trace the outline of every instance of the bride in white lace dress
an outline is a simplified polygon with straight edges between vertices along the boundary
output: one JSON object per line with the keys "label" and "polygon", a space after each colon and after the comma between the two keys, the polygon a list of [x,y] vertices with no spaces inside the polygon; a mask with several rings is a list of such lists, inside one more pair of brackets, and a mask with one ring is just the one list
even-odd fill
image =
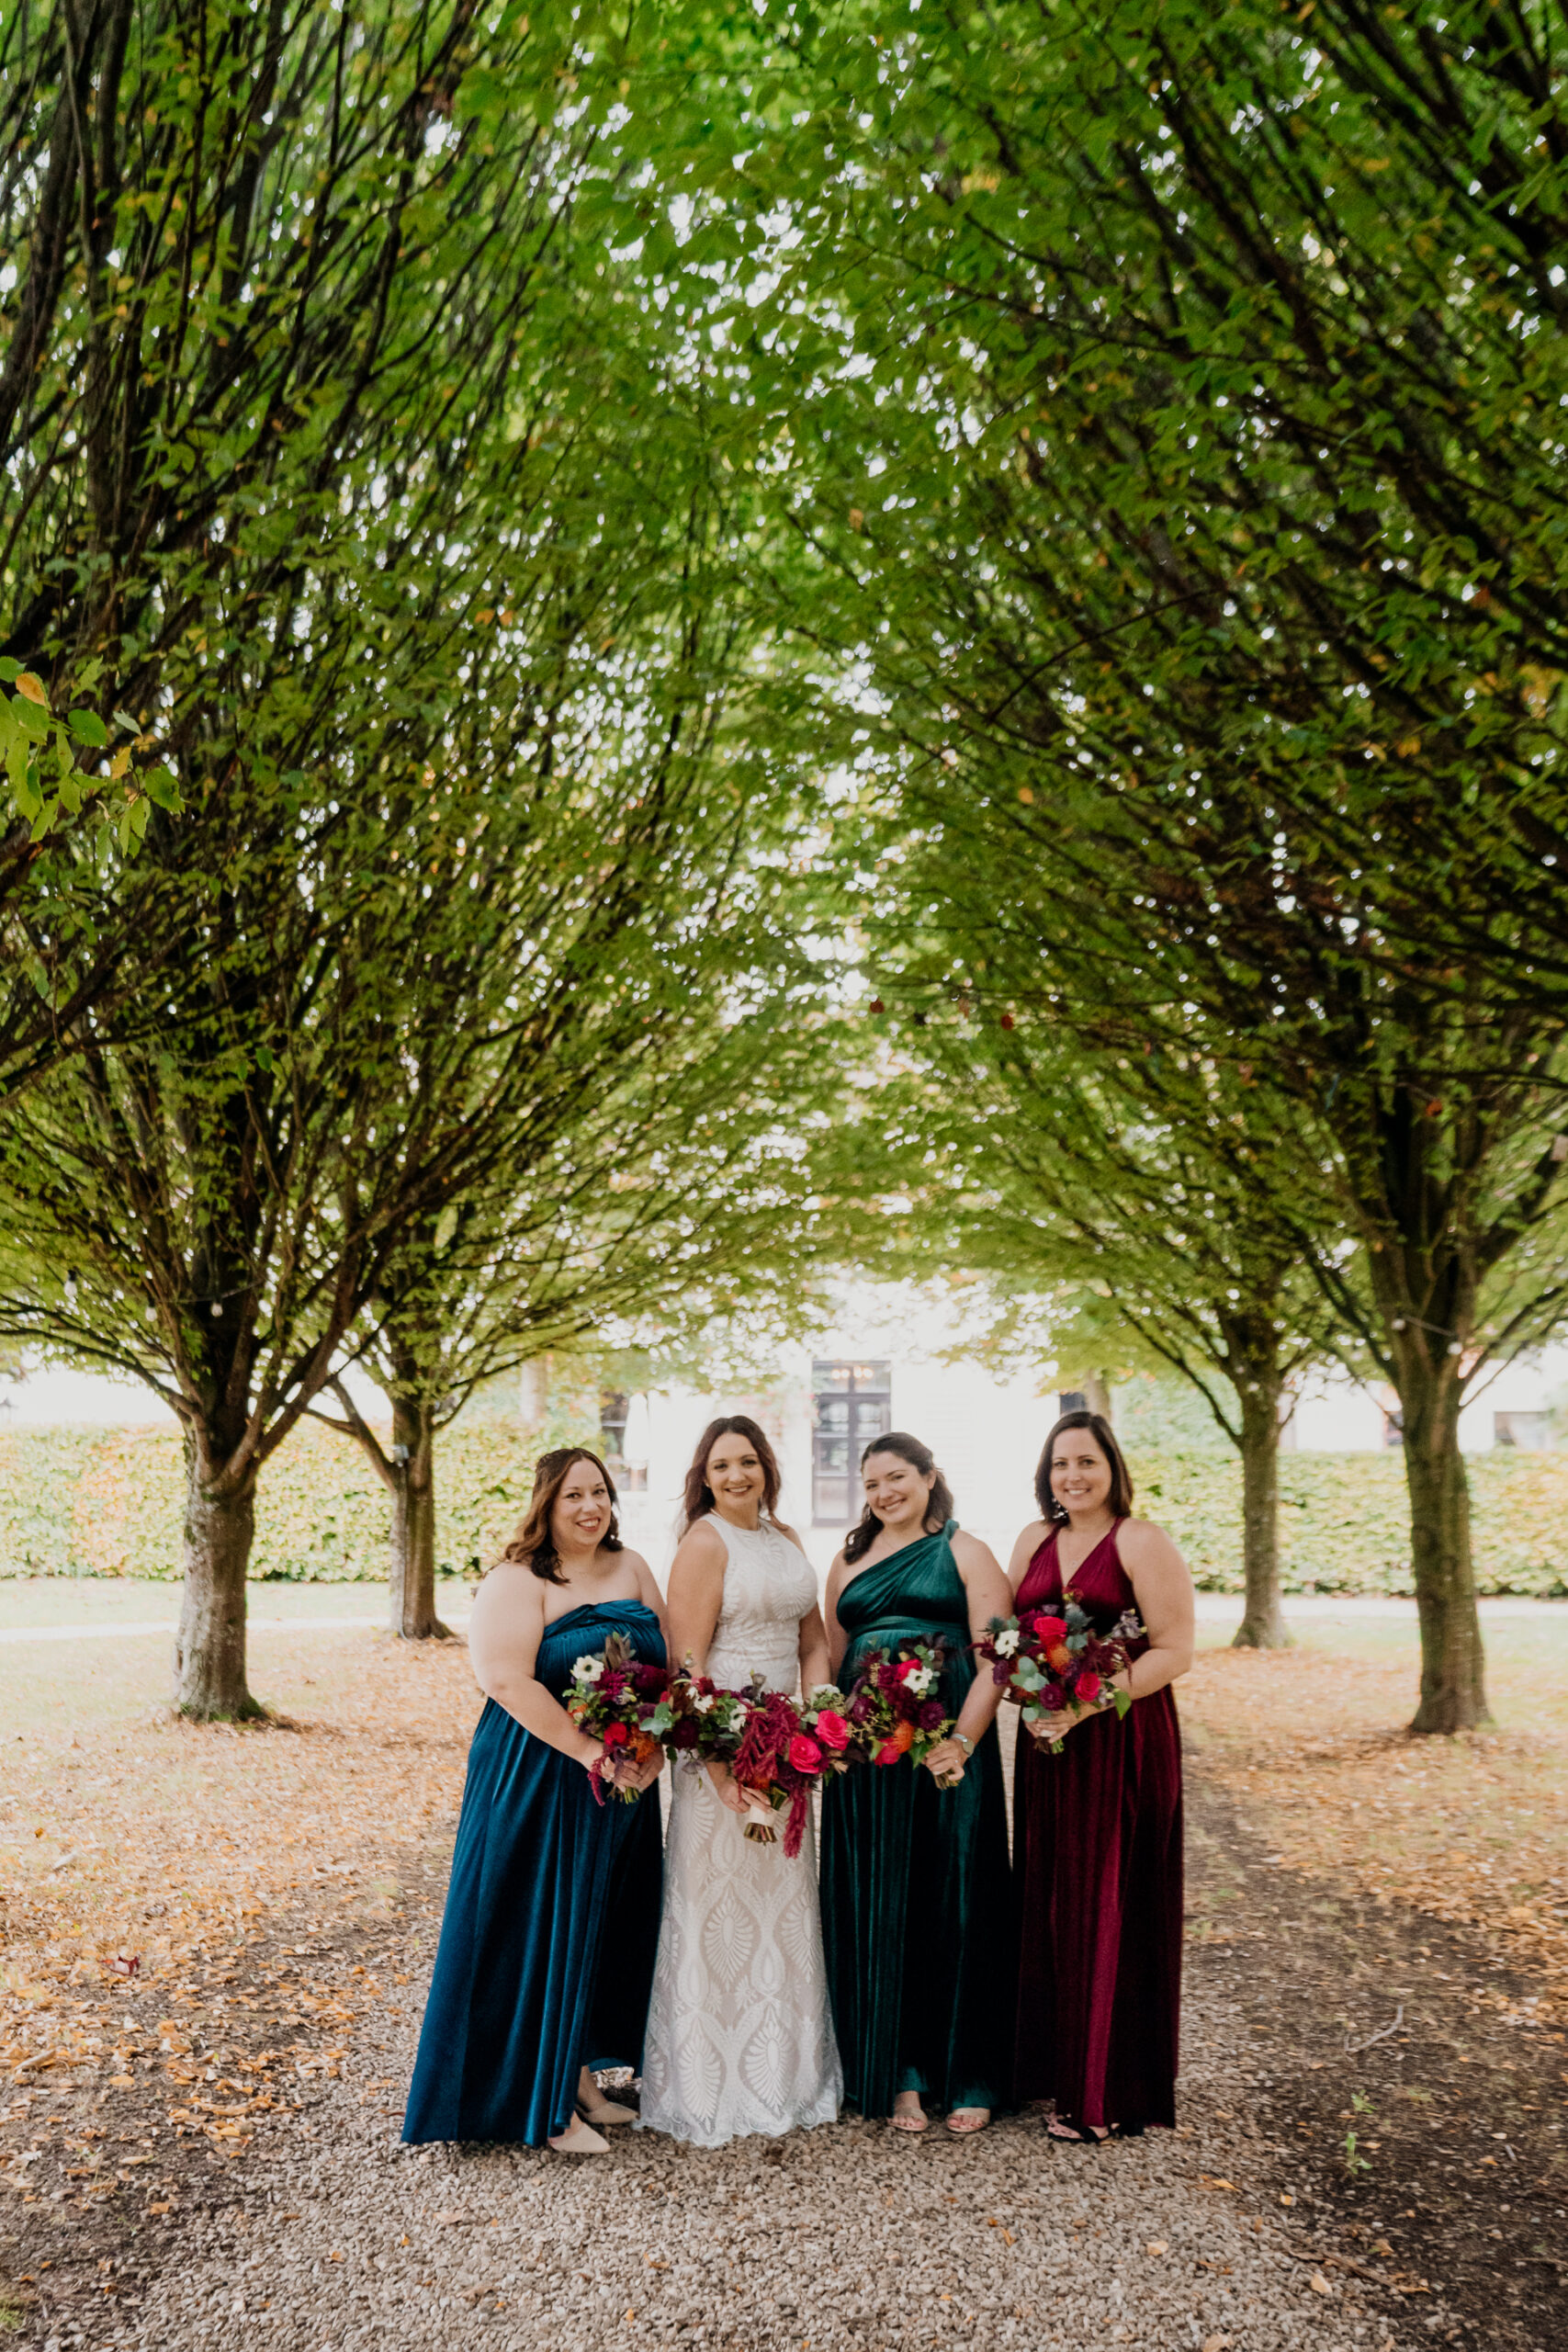
{"label": "bride in white lace dress", "polygon": [[[641,2125],[705,2147],[746,2134],[777,2135],[836,2119],[842,2076],[827,1995],[811,1825],[797,1858],[744,1838],[745,1801],[723,1765],[674,1771],[660,1936],[642,2070]],[[773,1517],[780,1476],[771,1446],[754,1421],[739,1416],[716,1420],[704,1434],[687,1482],[685,1533],[674,1557],[669,1586],[669,1654],[673,1664],[690,1653],[695,1668],[724,1688],[744,1688],[753,1672],[789,1695],[829,1680],[829,1655],[814,1572],[794,1535]]]}

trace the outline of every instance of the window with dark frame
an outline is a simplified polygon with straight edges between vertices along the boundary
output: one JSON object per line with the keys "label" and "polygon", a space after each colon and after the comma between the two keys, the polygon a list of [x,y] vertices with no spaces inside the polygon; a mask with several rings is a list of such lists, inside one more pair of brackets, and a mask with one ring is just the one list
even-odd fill
{"label": "window with dark frame", "polygon": [[891,1429],[891,1364],[886,1362],[846,1358],[814,1362],[812,1374],[813,1524],[848,1526],[860,1515],[859,1461],[866,1444]]}

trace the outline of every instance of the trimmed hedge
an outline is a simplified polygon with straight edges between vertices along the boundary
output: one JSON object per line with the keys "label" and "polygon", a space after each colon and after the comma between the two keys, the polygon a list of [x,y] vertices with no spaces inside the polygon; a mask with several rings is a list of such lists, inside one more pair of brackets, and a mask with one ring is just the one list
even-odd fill
{"label": "trimmed hedge", "polygon": [[[180,1433],[175,1430],[143,1425],[112,1429],[26,1428],[0,1432],[0,1577],[80,1576],[177,1578],[180,1573],[184,1474]],[[263,1470],[258,1490],[253,1576],[281,1580],[385,1580],[389,1520],[388,1492],[359,1447],[318,1425],[305,1423]],[[492,1560],[523,1512],[537,1453],[565,1432],[478,1418],[443,1433],[436,1442],[437,1572],[456,1573]]]}
{"label": "trimmed hedge", "polygon": [[[177,1430],[135,1425],[114,1429],[26,1428],[0,1432],[0,1576],[178,1577],[183,1465]],[[1281,1454],[1281,1543],[1288,1591],[1408,1594],[1412,1589],[1407,1509],[1399,1454]],[[263,1472],[258,1498],[255,1576],[299,1580],[382,1580],[386,1572],[388,1496],[358,1448],[307,1422]],[[1568,1453],[1495,1452],[1469,1461],[1478,1580],[1483,1592],[1568,1597]],[[437,1450],[438,1566],[449,1574],[489,1564],[523,1510],[532,1464],[541,1446],[583,1431],[474,1418],[442,1434]],[[1239,1591],[1240,1462],[1229,1454],[1134,1446],[1130,1451],[1140,1510],[1166,1523],[1185,1552],[1202,1589]]]}
{"label": "trimmed hedge", "polygon": [[[1280,1474],[1282,1582],[1287,1592],[1413,1593],[1408,1509],[1402,1457],[1393,1451],[1380,1454],[1280,1453]],[[1568,1597],[1568,1453],[1532,1453],[1501,1449],[1468,1458],[1476,1578],[1482,1593]],[[1131,1454],[1140,1511],[1163,1521],[1183,1549],[1201,1589],[1229,1592],[1243,1589],[1240,1558],[1241,1473],[1238,1456],[1145,1452]]]}

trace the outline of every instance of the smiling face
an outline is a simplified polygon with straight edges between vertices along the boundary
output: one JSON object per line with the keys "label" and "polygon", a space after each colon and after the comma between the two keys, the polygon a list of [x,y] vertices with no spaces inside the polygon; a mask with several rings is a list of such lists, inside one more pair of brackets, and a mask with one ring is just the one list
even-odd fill
{"label": "smiling face", "polygon": [[596,1549],[611,1524],[612,1500],[602,1472],[592,1462],[581,1457],[570,1466],[551,1511],[551,1537],[558,1554]]}
{"label": "smiling face", "polygon": [[936,1473],[922,1473],[901,1455],[891,1452],[873,1453],[866,1457],[862,1469],[863,1486],[867,1503],[886,1529],[907,1535],[919,1532],[924,1525]]}
{"label": "smiling face", "polygon": [[1075,1427],[1060,1433],[1053,1448],[1049,1473],[1052,1495],[1071,1518],[1082,1518],[1106,1509],[1112,1483],[1111,1465],[1089,1430]]}
{"label": "smiling face", "polygon": [[718,1511],[724,1516],[755,1526],[766,1489],[766,1474],[753,1442],[738,1432],[727,1432],[716,1440],[706,1458],[704,1474]]}

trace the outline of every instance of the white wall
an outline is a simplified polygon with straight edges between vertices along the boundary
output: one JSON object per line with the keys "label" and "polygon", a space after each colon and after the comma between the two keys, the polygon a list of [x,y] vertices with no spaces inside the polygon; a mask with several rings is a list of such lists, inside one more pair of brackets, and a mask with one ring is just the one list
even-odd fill
{"label": "white wall", "polygon": [[[1291,1442],[1300,1451],[1332,1452],[1378,1451],[1383,1446],[1383,1407],[1395,1405],[1394,1391],[1382,1384],[1359,1385],[1342,1371],[1321,1371],[1309,1376],[1292,1415]],[[1568,1346],[1553,1345],[1482,1378],[1460,1415],[1460,1443],[1465,1452],[1489,1451],[1495,1443],[1495,1415],[1500,1411],[1543,1412],[1568,1388]]]}
{"label": "white wall", "polygon": [[977,1363],[941,1362],[933,1352],[954,1337],[925,1299],[868,1284],[846,1300],[841,1322],[809,1344],[781,1349],[777,1372],[762,1395],[672,1390],[649,1396],[649,1454],[647,1492],[627,1498],[622,1523],[662,1579],[671,1553],[684,1475],[705,1421],[721,1413],[749,1410],[761,1421],[776,1448],[783,1474],[782,1513],[799,1532],[813,1560],[824,1570],[845,1532],[844,1525],[817,1528],[812,1523],[811,1369],[814,1359],[869,1358],[892,1363],[892,1423],[931,1445],[952,1487],[962,1523],[991,1544],[1004,1561],[1021,1527],[1035,1514],[1032,1479],[1041,1446],[1057,1408],[1055,1392],[1042,1396],[1032,1379],[996,1380]]}

